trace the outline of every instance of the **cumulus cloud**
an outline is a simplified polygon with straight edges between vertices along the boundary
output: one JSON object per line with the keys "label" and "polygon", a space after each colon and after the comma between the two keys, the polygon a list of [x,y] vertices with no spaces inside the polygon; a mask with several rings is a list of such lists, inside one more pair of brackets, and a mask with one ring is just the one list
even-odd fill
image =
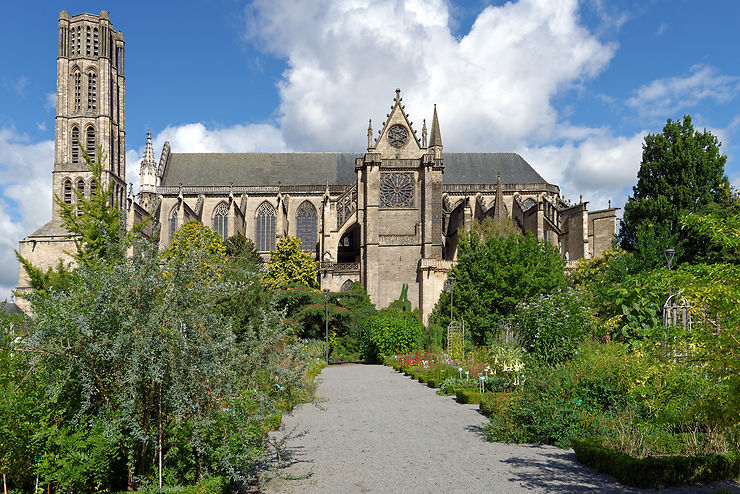
{"label": "cumulus cloud", "polygon": [[0,230],[4,233],[0,238],[0,302],[9,296],[17,281],[18,265],[13,252],[17,247],[18,241],[51,219],[51,170],[53,162],[53,141],[33,142],[27,137],[7,128],[0,128]]}
{"label": "cumulus cloud", "polygon": [[309,150],[350,150],[364,147],[365,115],[374,117],[377,129],[386,116],[378,113],[378,101],[392,103],[394,87],[402,87],[415,129],[420,130],[422,118],[431,118],[432,105],[437,102],[445,145],[448,150],[488,151],[517,148],[523,142],[550,137],[559,116],[550,101],[555,94],[600,74],[614,55],[616,44],[602,42],[579,22],[577,0],[528,0],[482,9],[469,32],[457,40],[451,31],[448,7],[445,1],[396,0],[316,2],[257,0],[247,7],[247,35],[272,53],[286,59],[288,66],[279,85],[281,99],[280,122],[286,141],[295,148]]}
{"label": "cumulus cloud", "polygon": [[718,103],[725,103],[735,98],[740,90],[740,77],[722,74],[714,67],[703,65],[694,65],[685,76],[660,79],[654,81],[637,89],[632,97],[627,100],[627,105],[638,111],[641,115],[648,117],[662,116],[693,107],[703,100],[708,99],[713,100]]}

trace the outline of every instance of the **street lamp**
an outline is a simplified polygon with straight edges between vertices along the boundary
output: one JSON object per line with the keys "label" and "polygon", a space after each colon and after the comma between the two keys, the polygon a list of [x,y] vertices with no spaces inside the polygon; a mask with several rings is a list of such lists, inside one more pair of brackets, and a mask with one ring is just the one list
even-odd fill
{"label": "street lamp", "polygon": [[672,261],[673,260],[675,253],[675,249],[671,248],[666,248],[664,251],[664,255],[667,261],[669,271],[670,269],[671,271]]}
{"label": "street lamp", "polygon": [[329,289],[324,289],[325,297],[325,333],[326,355],[326,364],[329,365],[329,346],[328,333],[329,335],[328,329],[329,325],[328,314],[328,299]]}

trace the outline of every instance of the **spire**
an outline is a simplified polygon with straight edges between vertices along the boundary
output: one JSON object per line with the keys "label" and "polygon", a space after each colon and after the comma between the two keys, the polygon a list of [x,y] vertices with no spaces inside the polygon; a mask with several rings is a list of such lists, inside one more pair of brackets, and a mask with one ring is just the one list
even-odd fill
{"label": "spire", "polygon": [[370,118],[367,134],[368,140],[368,151],[373,148],[372,137],[372,122]]}
{"label": "spire", "polygon": [[431,133],[429,143],[429,147],[442,146],[441,134],[439,129],[439,125],[436,107],[436,103],[434,106],[433,120],[432,122]]}
{"label": "spire", "polygon": [[422,135],[422,146],[423,148],[427,148],[427,128],[425,119],[423,120]]}
{"label": "spire", "polygon": [[154,154],[153,149],[150,130],[148,128],[147,133],[147,138],[144,156],[143,161],[148,163],[155,164]]}
{"label": "spire", "polygon": [[495,201],[493,215],[493,220],[499,220],[507,217],[507,211],[503,200],[503,196],[501,180],[500,171],[497,174],[497,181]]}

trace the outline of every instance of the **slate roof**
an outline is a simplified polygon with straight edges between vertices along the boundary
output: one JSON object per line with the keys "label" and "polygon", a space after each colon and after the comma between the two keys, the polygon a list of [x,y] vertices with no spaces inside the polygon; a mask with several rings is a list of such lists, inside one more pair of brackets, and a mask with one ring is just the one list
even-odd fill
{"label": "slate roof", "polygon": [[69,233],[60,222],[56,222],[52,220],[47,223],[28,236],[30,237],[50,237],[65,236],[69,236]]}
{"label": "slate roof", "polygon": [[[356,182],[355,159],[364,153],[172,153],[161,182],[162,186],[176,186],[180,184],[192,186],[227,186],[231,184],[238,186],[276,186],[279,180],[281,185],[322,185],[326,184],[347,185]],[[548,183],[517,153],[443,153],[445,168],[443,180],[444,184],[491,184],[496,182],[497,171],[501,173],[501,181],[506,184],[525,183],[543,184]]]}

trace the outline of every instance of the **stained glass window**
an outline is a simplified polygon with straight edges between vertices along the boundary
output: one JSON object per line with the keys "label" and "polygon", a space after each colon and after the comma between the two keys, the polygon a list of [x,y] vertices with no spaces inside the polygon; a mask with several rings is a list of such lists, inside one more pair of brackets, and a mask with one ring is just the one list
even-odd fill
{"label": "stained glass window", "polygon": [[264,252],[274,250],[275,246],[275,232],[276,224],[275,211],[272,205],[267,202],[263,202],[256,211],[255,237],[257,250]]}
{"label": "stained glass window", "polygon": [[213,223],[214,229],[221,237],[225,241],[228,237],[228,216],[229,210],[227,205],[222,202],[214,209],[213,218]]}
{"label": "stained glass window", "polygon": [[382,173],[380,179],[380,208],[410,208],[414,207],[414,198],[415,182],[413,173]]}
{"label": "stained glass window", "polygon": [[301,250],[315,250],[317,239],[317,212],[315,207],[308,201],[304,201],[299,207],[296,214],[296,235],[301,241]]}

